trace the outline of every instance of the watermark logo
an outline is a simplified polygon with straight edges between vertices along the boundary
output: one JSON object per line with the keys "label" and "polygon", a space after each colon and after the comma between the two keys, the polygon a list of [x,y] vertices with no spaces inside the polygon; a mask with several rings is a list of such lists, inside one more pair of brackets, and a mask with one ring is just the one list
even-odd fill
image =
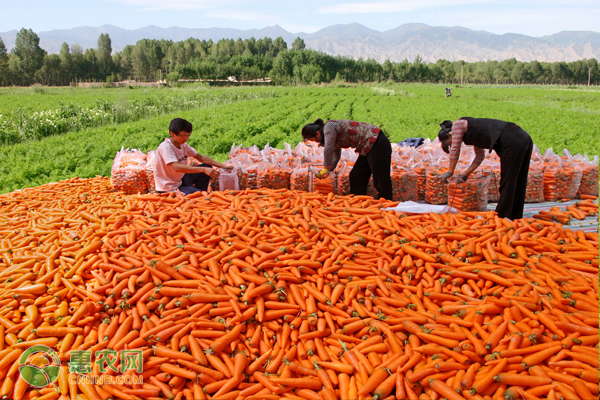
{"label": "watermark logo", "polygon": [[[69,350],[68,377],[70,384],[84,383],[93,385],[116,384],[143,384],[143,376],[134,374],[143,372],[143,350],[124,350],[118,351],[107,349],[94,352],[95,361],[92,361],[92,350]],[[19,371],[24,380],[30,385],[36,388],[43,388],[55,382],[61,372],[61,361],[56,351],[46,345],[38,345],[28,348],[19,359]],[[124,375],[113,375],[120,372]]]}
{"label": "watermark logo", "polygon": [[60,367],[61,363],[58,354],[50,347],[43,345],[37,345],[29,348],[23,353],[19,359],[19,371],[24,380],[30,385],[36,388],[43,388],[54,382],[58,379],[60,372]]}
{"label": "watermark logo", "polygon": [[[93,368],[93,364],[97,364],[99,373],[106,373],[108,369],[116,373],[120,371],[124,373],[130,370],[134,370],[138,373],[143,372],[143,354],[142,350],[124,350],[118,351],[107,349],[94,352],[95,359],[92,363],[92,352],[88,350],[78,350],[70,351],[70,360],[68,364],[69,368],[69,372],[79,374],[88,374],[92,372]],[[121,367],[117,366],[118,361]]]}

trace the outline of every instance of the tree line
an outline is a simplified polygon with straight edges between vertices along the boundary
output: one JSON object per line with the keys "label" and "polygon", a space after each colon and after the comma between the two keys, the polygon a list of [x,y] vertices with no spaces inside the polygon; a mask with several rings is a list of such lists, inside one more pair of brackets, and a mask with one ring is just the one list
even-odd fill
{"label": "tree line", "polygon": [[192,38],[182,41],[142,39],[134,45],[128,45],[121,51],[113,52],[109,34],[100,34],[96,47],[84,50],[77,44],[62,44],[59,54],[49,54],[39,46],[39,36],[30,29],[23,28],[16,35],[15,47],[9,53],[0,37],[0,85],[26,86],[36,83],[55,86],[68,85],[73,82],[108,82],[132,79],[139,81],[156,81],[163,78],[173,83],[180,79],[225,79],[233,75],[239,80],[269,77],[275,84],[309,84],[334,81],[357,82],[379,82],[383,81],[406,82],[508,84],[577,84],[600,84],[600,73],[596,58],[567,62],[520,62],[514,58],[502,61],[473,62],[440,60],[434,63],[425,63],[419,55],[412,61],[393,62],[389,60],[380,63],[373,59],[354,59],[307,49],[303,40],[298,36],[289,48],[282,37],[244,40],[222,39],[216,42]]}

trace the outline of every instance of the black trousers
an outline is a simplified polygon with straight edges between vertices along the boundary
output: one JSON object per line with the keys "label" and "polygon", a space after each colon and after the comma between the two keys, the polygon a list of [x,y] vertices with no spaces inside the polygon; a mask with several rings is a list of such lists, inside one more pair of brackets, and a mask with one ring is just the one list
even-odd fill
{"label": "black trousers", "polygon": [[533,148],[533,141],[527,132],[515,124],[510,124],[502,133],[493,148],[500,158],[501,169],[500,186],[499,188],[500,194],[496,210],[500,218],[508,218],[512,220],[522,218],[525,202],[527,182],[530,160]]}
{"label": "black trousers", "polygon": [[[206,174],[202,173],[185,173],[182,179],[182,183],[179,190],[186,195],[191,194],[198,191],[207,191],[210,180],[210,176]],[[209,164],[200,164],[199,167],[205,167],[212,168]]]}
{"label": "black trousers", "polygon": [[[211,179],[209,175],[202,173],[185,173],[182,179],[182,183],[178,188],[182,194],[187,195],[200,191],[207,191]],[[212,168],[212,166],[205,164],[201,164],[197,166],[203,167],[207,167]],[[159,192],[160,193],[167,193],[165,192]]]}
{"label": "black trousers", "polygon": [[391,145],[387,137],[381,131],[376,141],[370,151],[366,156],[359,156],[354,166],[349,175],[350,187],[351,194],[362,195],[366,195],[369,180],[372,174],[375,189],[378,191],[378,199],[383,198],[387,200],[392,200],[391,161],[392,150]]}

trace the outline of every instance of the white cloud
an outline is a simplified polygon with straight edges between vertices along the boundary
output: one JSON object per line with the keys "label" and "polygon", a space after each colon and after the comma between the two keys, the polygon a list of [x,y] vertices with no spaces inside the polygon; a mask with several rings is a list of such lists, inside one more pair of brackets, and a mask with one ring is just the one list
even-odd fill
{"label": "white cloud", "polygon": [[366,14],[379,13],[408,12],[426,9],[439,8],[448,8],[465,6],[480,7],[486,8],[490,7],[497,7],[506,10],[507,7],[513,7],[518,8],[527,7],[531,7],[538,11],[542,11],[548,8],[559,8],[564,9],[584,7],[588,7],[597,8],[600,3],[596,0],[582,0],[578,1],[560,0],[524,0],[520,1],[516,0],[509,1],[495,0],[397,0],[393,1],[379,1],[351,2],[332,4],[317,8],[317,13],[348,14]]}
{"label": "white cloud", "polygon": [[[132,0],[112,0],[114,1],[135,6],[139,6],[146,10],[154,11],[163,10],[185,11],[192,10],[198,10],[213,9],[215,6],[215,2],[208,0]],[[224,4],[223,0],[221,0],[220,5]]]}
{"label": "white cloud", "polygon": [[256,21],[261,22],[267,24],[275,24],[282,19],[280,17],[257,12],[242,10],[233,10],[229,9],[227,10],[219,10],[211,11],[207,13],[203,14],[203,17],[210,18],[216,18],[229,20],[246,21]]}
{"label": "white cloud", "polygon": [[402,1],[383,1],[356,3],[343,3],[321,7],[317,8],[318,13],[353,14],[378,13],[403,12],[415,11],[420,9],[438,7],[456,6],[470,4],[489,4],[494,2],[491,0],[455,0],[451,2],[443,0],[404,0]]}

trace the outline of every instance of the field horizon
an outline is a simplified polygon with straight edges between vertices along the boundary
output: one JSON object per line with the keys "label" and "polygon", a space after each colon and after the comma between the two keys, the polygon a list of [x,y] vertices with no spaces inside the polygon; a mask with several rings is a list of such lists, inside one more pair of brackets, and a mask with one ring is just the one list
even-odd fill
{"label": "field horizon", "polygon": [[[144,152],[155,149],[168,134],[168,122],[175,117],[187,118],[195,125],[190,142],[199,152],[224,162],[233,143],[281,148],[288,142],[293,148],[301,139],[300,130],[303,125],[317,119],[350,119],[377,124],[395,143],[410,137],[436,138],[439,123],[446,119],[454,120],[464,116],[495,118],[515,122],[528,132],[542,152],[550,147],[560,154],[563,149],[592,156],[600,153],[600,144],[595,138],[600,107],[600,87],[575,86],[501,85],[454,85],[452,98],[444,98],[444,84],[358,84],[336,83],[299,87],[207,88],[200,85],[178,88],[125,88],[93,89],[45,87],[19,88],[0,88],[0,125],[16,115],[20,118],[19,123],[28,122],[26,118],[36,114],[39,126],[46,127],[38,115],[55,110],[71,109],[73,113],[51,117],[62,123],[66,133],[50,135],[0,147],[0,193],[78,176],[84,178],[99,175],[109,176],[114,154],[123,147],[138,148]],[[106,117],[89,120],[89,127],[73,124],[69,118],[84,118],[78,112],[86,116],[100,104],[104,105]],[[112,114],[116,109],[124,115],[121,122]],[[9,128],[1,128],[0,134]]]}

